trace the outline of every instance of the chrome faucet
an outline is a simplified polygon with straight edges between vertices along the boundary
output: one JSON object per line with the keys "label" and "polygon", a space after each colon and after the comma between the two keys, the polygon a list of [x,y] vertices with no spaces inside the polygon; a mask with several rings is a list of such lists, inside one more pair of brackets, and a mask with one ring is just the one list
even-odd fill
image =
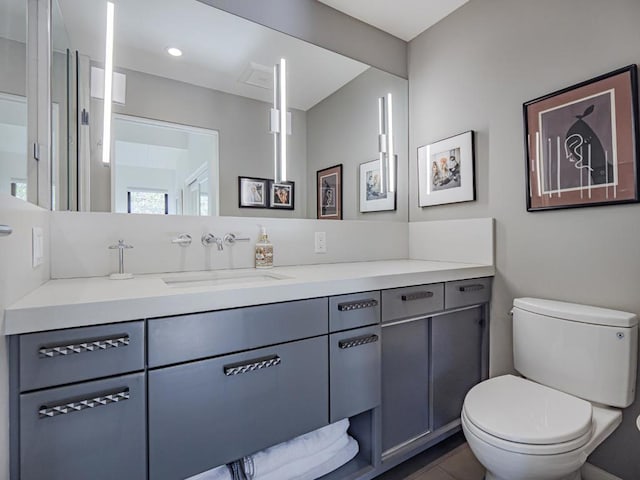
{"label": "chrome faucet", "polygon": [[132,249],[134,246],[127,244],[121,238],[117,244],[111,245],[107,248],[112,249],[118,249],[118,256],[119,260],[118,275],[123,276],[125,275],[124,268],[124,249]]}
{"label": "chrome faucet", "polygon": [[215,243],[217,246],[218,251],[222,251],[224,248],[224,244],[222,239],[210,233],[207,233],[202,235],[201,240],[202,244],[206,247],[210,246]]}

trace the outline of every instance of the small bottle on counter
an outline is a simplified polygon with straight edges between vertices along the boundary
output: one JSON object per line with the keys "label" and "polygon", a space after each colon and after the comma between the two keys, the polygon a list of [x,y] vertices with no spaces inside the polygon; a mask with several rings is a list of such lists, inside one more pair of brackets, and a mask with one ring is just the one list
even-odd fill
{"label": "small bottle on counter", "polygon": [[269,268],[273,267],[273,245],[269,240],[266,232],[266,228],[262,225],[260,236],[258,241],[255,246],[255,268]]}

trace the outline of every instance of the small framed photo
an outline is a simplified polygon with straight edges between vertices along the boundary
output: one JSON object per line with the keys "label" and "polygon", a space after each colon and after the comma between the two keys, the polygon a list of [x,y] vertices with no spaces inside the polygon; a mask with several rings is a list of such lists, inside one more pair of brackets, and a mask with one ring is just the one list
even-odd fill
{"label": "small framed photo", "polygon": [[269,181],[268,179],[245,177],[239,177],[239,207],[244,208],[267,208],[269,198],[268,187]]}
{"label": "small framed photo", "polygon": [[332,167],[317,171],[317,219],[342,219],[342,163]]}
{"label": "small framed photo", "polygon": [[270,204],[270,208],[275,209],[283,209],[294,210],[294,181],[276,183],[272,180],[269,180]]}
{"label": "small framed photo", "polygon": [[419,206],[421,207],[469,201],[475,201],[474,159],[474,140],[473,131],[469,131],[418,148],[418,164]]}
{"label": "small framed photo", "polygon": [[527,211],[533,211],[638,202],[638,136],[637,65],[631,65],[525,103],[523,107],[524,118],[527,183]]}
{"label": "small framed photo", "polygon": [[360,201],[360,212],[373,212],[391,210],[395,210],[396,206],[396,193],[387,191],[383,193],[381,186],[380,163],[380,159],[370,161],[360,164],[360,189],[359,193]]}

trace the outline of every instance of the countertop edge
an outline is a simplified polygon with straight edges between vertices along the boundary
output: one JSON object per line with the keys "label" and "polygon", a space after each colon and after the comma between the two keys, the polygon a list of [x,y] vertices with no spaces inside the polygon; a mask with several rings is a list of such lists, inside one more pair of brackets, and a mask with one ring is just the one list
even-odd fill
{"label": "countertop edge", "polygon": [[232,288],[219,292],[198,291],[164,296],[117,298],[94,302],[17,308],[11,307],[5,311],[5,336],[69,328],[108,324],[209,311],[346,294],[364,291],[404,287],[414,285],[495,276],[495,267],[491,265],[465,265],[455,268],[391,273],[351,278],[333,278],[314,281],[302,281],[292,284],[274,284]]}

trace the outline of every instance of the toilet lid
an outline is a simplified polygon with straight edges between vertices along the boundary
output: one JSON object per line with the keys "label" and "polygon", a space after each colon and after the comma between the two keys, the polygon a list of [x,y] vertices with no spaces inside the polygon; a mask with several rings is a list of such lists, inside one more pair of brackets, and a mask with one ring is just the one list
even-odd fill
{"label": "toilet lid", "polygon": [[591,429],[592,407],[589,402],[522,378],[511,375],[506,375],[488,380],[477,385],[470,390],[465,399],[464,410],[467,417],[473,424],[488,434],[513,442],[530,444],[547,445],[570,441],[586,434]]}

